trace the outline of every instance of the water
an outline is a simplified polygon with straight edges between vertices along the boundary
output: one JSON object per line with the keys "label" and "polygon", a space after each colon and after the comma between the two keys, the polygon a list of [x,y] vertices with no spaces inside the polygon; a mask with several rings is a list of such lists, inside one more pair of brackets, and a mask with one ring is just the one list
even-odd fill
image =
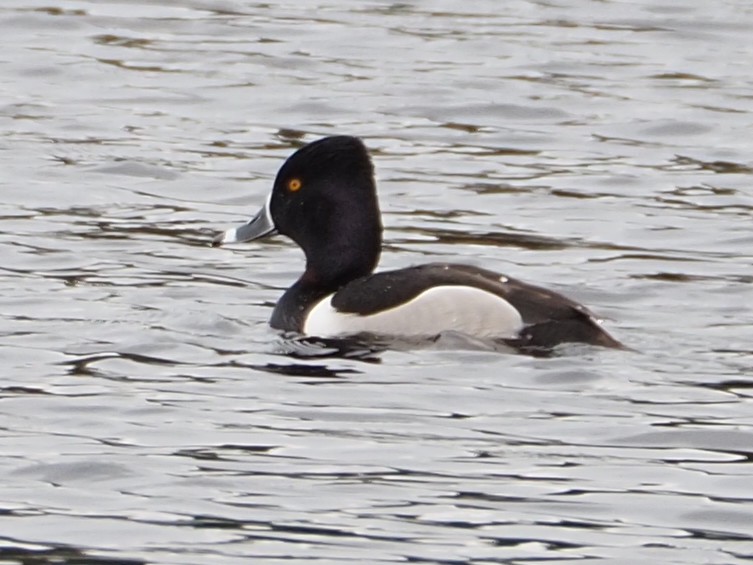
{"label": "water", "polygon": [[[447,563],[607,562],[612,563],[744,563],[753,559],[751,371],[751,206],[753,7],[746,2],[539,2],[301,3],[87,1],[3,2],[0,98],[0,259],[0,354],[4,369],[0,392],[0,562],[44,564]],[[606,327],[637,352],[571,348],[551,360],[460,348],[451,340],[434,347],[342,358],[293,348],[266,327],[273,303],[303,268],[301,253],[286,240],[221,250],[208,247],[212,234],[247,217],[262,204],[280,162],[300,143],[338,132],[363,136],[374,153],[386,226],[383,269],[442,259],[463,260],[557,289],[583,301],[607,319]]]}

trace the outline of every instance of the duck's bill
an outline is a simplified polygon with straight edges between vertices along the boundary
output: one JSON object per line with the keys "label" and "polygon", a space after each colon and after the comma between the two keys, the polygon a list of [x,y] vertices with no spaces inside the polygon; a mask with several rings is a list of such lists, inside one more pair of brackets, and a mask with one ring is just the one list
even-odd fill
{"label": "duck's bill", "polygon": [[231,243],[240,243],[250,241],[274,234],[276,232],[276,228],[269,212],[269,205],[266,205],[247,223],[235,228],[233,228],[219,234],[213,239],[212,246],[219,246]]}

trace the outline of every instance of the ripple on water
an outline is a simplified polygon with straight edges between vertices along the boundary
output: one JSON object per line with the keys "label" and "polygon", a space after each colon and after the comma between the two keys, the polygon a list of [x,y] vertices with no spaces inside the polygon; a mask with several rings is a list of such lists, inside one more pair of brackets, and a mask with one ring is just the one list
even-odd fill
{"label": "ripple on water", "polygon": [[[498,2],[363,5],[334,2],[303,12],[296,5],[94,2],[38,7],[25,0],[9,0],[0,12],[5,41],[0,144],[0,256],[1,442],[0,561],[19,563],[149,564],[338,562],[457,563],[596,560],[613,563],[743,563],[753,552],[750,511],[750,171],[749,30],[753,13],[746,2],[708,3],[517,3],[514,11],[500,11]],[[272,306],[304,266],[299,250],[282,240],[231,250],[209,248],[212,233],[250,215],[264,200],[281,161],[303,143],[334,132],[362,135],[374,153],[386,230],[385,269],[447,258],[474,263],[559,290],[590,305],[634,352],[572,347],[549,359],[510,355],[449,334],[427,347],[282,339],[266,326]]]}

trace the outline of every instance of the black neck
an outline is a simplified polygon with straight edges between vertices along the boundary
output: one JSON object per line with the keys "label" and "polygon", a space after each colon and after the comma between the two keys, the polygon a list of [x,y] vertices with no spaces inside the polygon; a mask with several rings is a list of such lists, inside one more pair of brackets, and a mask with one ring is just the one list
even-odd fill
{"label": "black neck", "polygon": [[315,257],[307,257],[306,271],[282,296],[275,307],[270,323],[273,328],[289,331],[302,332],[305,319],[311,308],[323,298],[335,292],[349,282],[372,273],[378,262],[381,246],[381,233],[372,238],[374,242],[371,249],[344,244],[323,247],[319,249]]}
{"label": "black neck", "polygon": [[351,281],[372,273],[376,267],[381,253],[382,237],[382,228],[378,205],[375,199],[371,202],[357,202],[347,201],[328,205],[326,209],[317,212],[301,232],[291,235],[306,255],[306,270],[297,283],[301,288],[320,289],[332,292]]}

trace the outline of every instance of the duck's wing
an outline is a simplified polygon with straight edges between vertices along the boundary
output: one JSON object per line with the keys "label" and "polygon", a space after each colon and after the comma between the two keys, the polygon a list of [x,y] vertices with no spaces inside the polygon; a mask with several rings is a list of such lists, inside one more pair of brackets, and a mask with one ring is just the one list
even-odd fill
{"label": "duck's wing", "polygon": [[584,306],[556,292],[478,267],[448,263],[433,263],[402,269],[378,273],[355,280],[338,291],[331,300],[331,304],[338,312],[369,316],[410,301],[429,289],[444,286],[468,286],[488,292],[503,299],[520,313],[524,327],[512,342],[520,348],[550,348],[560,343],[575,342],[618,348],[624,347],[603,329],[595,316]]}

